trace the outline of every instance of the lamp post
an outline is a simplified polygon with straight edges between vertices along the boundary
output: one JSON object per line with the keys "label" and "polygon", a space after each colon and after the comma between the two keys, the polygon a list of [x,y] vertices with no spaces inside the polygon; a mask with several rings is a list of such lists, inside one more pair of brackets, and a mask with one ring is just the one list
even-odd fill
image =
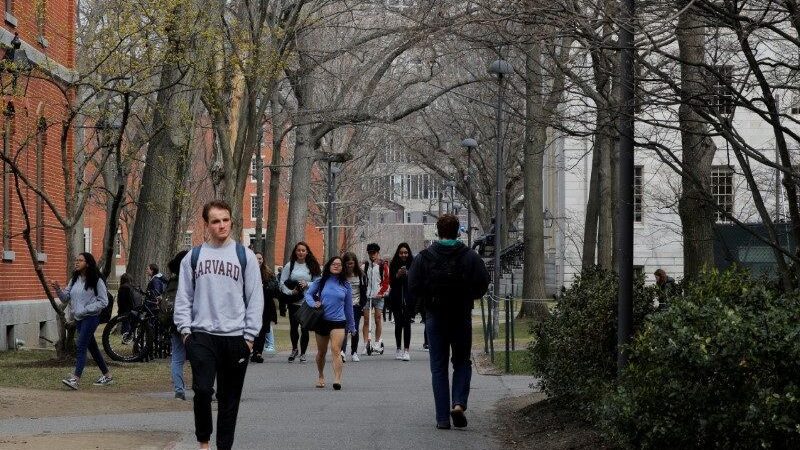
{"label": "lamp post", "polygon": [[619,30],[618,44],[620,49],[620,103],[621,108],[618,121],[619,137],[619,154],[617,162],[617,202],[614,227],[616,267],[619,278],[618,305],[617,368],[621,371],[627,364],[627,352],[625,348],[632,338],[633,290],[633,195],[634,173],[634,118],[635,108],[634,85],[634,28],[635,0],[624,0],[620,3]]}
{"label": "lamp post", "polygon": [[264,164],[262,152],[263,140],[263,124],[260,124],[258,132],[258,140],[256,152],[256,166],[255,170],[256,180],[256,208],[255,215],[256,219],[255,230],[255,241],[254,250],[262,252],[262,256],[265,252],[265,242],[262,231],[263,225],[263,219],[264,189],[263,185],[264,177]]}
{"label": "lamp post", "polygon": [[[500,258],[504,243],[503,232],[504,213],[503,208],[503,189],[505,182],[503,163],[502,124],[502,108],[504,93],[504,78],[514,72],[511,64],[503,60],[496,60],[490,64],[487,72],[497,77],[498,87],[498,98],[496,110],[496,183],[495,206],[495,218],[493,292],[495,300],[500,299],[500,285],[501,263]],[[490,301],[489,315],[494,321],[491,328],[493,337],[496,323]]]}
{"label": "lamp post", "polygon": [[335,177],[341,170],[340,164],[331,159],[328,159],[328,182],[327,233],[326,239],[327,241],[327,259],[329,259],[336,254],[336,249],[335,222],[336,218],[335,201]]}
{"label": "lamp post", "polygon": [[477,148],[477,140],[470,138],[468,138],[463,140],[461,145],[467,148],[467,173],[465,178],[465,182],[468,192],[466,200],[467,216],[467,237],[468,245],[471,249],[472,244],[472,240],[471,238],[472,234],[471,211],[471,201],[469,193],[471,188],[471,153],[474,148]]}

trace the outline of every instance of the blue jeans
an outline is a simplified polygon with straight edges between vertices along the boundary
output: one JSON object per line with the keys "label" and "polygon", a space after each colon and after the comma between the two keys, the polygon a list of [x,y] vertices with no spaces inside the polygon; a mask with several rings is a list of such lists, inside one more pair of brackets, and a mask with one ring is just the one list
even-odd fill
{"label": "blue jeans", "polygon": [[[426,332],[429,343],[430,365],[437,423],[450,423],[449,413],[452,406],[461,405],[466,411],[468,400],[472,370],[470,357],[472,342],[472,320],[470,315],[459,311],[428,311],[426,313]],[[452,363],[453,368],[452,391],[452,397],[449,379],[448,358]]]}
{"label": "blue jeans", "polygon": [[171,333],[171,375],[175,393],[185,393],[185,385],[183,373],[184,366],[186,359],[186,350],[181,335],[177,333]]}
{"label": "blue jeans", "polygon": [[[353,354],[357,353],[357,349],[359,341],[360,327],[360,323],[363,313],[363,305],[353,305],[354,322],[356,331],[351,337],[351,353]],[[346,335],[342,342],[342,352],[347,353],[347,341]]]}
{"label": "blue jeans", "polygon": [[273,349],[274,349],[275,343],[274,335],[272,331],[272,324],[268,322],[267,326],[269,327],[269,332],[265,334],[266,344],[266,348]]}
{"label": "blue jeans", "polygon": [[74,375],[81,378],[86,362],[86,353],[88,349],[103,375],[108,373],[108,368],[100,351],[96,340],[94,334],[99,324],[100,316],[90,316],[76,321],[77,343],[77,349],[76,366]]}

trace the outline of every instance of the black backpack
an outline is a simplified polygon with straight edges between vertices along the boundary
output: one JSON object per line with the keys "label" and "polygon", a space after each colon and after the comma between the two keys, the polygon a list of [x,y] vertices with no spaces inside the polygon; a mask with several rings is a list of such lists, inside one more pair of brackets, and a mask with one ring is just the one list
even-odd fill
{"label": "black backpack", "polygon": [[[100,312],[99,317],[101,324],[108,323],[111,318],[113,308],[115,299],[113,295],[108,291],[108,287],[106,283],[108,302],[106,307]],[[102,279],[98,281],[105,284],[105,280]]]}
{"label": "black backpack", "polygon": [[437,304],[436,300],[456,299],[465,293],[469,282],[462,260],[469,250],[467,247],[463,247],[454,254],[449,256],[439,255],[426,248],[419,254],[423,259],[426,270],[423,286],[424,297],[432,304]]}

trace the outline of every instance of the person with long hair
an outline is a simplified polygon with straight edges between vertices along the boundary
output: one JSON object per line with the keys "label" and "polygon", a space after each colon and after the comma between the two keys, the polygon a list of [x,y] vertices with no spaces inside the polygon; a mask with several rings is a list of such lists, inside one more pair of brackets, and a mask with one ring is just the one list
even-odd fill
{"label": "person with long hair", "polygon": [[408,271],[413,260],[411,249],[408,243],[399,244],[390,263],[390,289],[389,300],[394,316],[396,351],[395,360],[410,361],[410,356],[409,352],[411,336],[411,320],[415,313],[415,304],[408,286]]}
{"label": "person with long hair", "polygon": [[102,278],[95,259],[90,253],[79,253],[74,262],[74,270],[67,287],[62,289],[59,283],[54,281],[51,285],[55,292],[62,302],[69,303],[73,315],[76,320],[77,340],[76,370],[69,376],[62,380],[63,384],[76,391],[86,363],[86,353],[88,349],[99,368],[102,374],[93,384],[103,387],[112,383],[113,379],[97,344],[94,334],[99,324],[101,311],[109,304],[107,287]]}
{"label": "person with long hair", "polygon": [[[357,257],[354,252],[346,252],[342,258],[345,275],[350,285],[355,325],[355,329],[358,330],[363,310],[363,305],[362,300],[366,298],[367,285],[365,276],[359,265]],[[351,362],[360,362],[358,352],[359,334],[357,331],[351,335]],[[347,339],[344,338],[341,353],[342,357],[347,354]]]}
{"label": "person with long hair", "polygon": [[277,310],[275,306],[274,299],[277,294],[277,290],[278,284],[277,279],[272,269],[266,266],[263,253],[258,250],[255,254],[258,262],[262,280],[264,300],[264,306],[262,320],[262,328],[255,340],[251,361],[257,363],[263,363],[264,361],[262,354],[265,350],[266,343],[266,353],[270,354],[274,354],[275,350],[274,345],[274,336],[272,332],[272,323],[277,324]]}
{"label": "person with long hair", "polygon": [[284,266],[281,272],[281,278],[278,285],[281,293],[281,301],[288,306],[290,326],[290,335],[292,350],[287,362],[292,362],[299,356],[300,362],[306,362],[306,352],[309,340],[309,331],[302,328],[299,321],[295,319],[295,314],[300,307],[304,299],[304,293],[312,281],[320,277],[321,271],[319,263],[307,243],[300,241],[294,247],[289,260]]}
{"label": "person with long hair", "polygon": [[347,280],[347,276],[343,268],[342,258],[335,256],[326,263],[321,278],[313,282],[305,294],[305,300],[309,306],[323,309],[323,318],[314,330],[318,349],[316,357],[318,372],[317,388],[325,388],[324,372],[326,353],[329,345],[333,356],[334,390],[341,390],[343,363],[338,354],[341,349],[345,336],[345,331],[355,334],[351,286]]}

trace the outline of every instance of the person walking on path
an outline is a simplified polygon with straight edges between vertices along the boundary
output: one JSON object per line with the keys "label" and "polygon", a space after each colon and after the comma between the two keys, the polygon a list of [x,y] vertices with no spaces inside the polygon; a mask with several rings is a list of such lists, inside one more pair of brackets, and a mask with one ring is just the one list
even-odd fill
{"label": "person walking on path", "polygon": [[179,252],[168,262],[167,266],[171,275],[166,284],[162,297],[162,309],[172,309],[172,314],[168,315],[170,323],[169,324],[171,339],[171,375],[174,391],[174,398],[186,401],[184,374],[184,368],[186,360],[186,351],[182,337],[174,323],[174,304],[178,289],[181,263],[188,251],[184,250]]}
{"label": "person walking on path", "polygon": [[[358,354],[359,335],[358,331],[363,309],[362,299],[366,299],[366,278],[359,265],[357,257],[354,252],[346,252],[342,258],[345,274],[351,288],[355,332],[351,334],[351,362],[360,362]],[[343,341],[341,353],[342,357],[347,354],[347,341],[346,337]]]}
{"label": "person walking on path", "polygon": [[[486,267],[479,255],[457,240],[459,221],[453,214],[443,214],[436,223],[439,240],[418,254],[412,263],[409,273],[409,288],[415,297],[423,302],[429,343],[430,365],[436,417],[436,428],[449,430],[451,417],[455,427],[465,427],[467,423],[465,412],[467,408],[472,371],[470,356],[472,341],[472,313],[473,301],[486,293],[489,281]],[[450,357],[453,365],[452,396],[450,387],[448,361]]]}
{"label": "person walking on path", "polygon": [[395,360],[410,361],[411,321],[415,313],[415,303],[408,287],[408,270],[413,259],[410,246],[406,242],[399,244],[390,263],[390,289],[389,302],[394,315],[396,351]]}
{"label": "person walking on path", "polygon": [[188,358],[191,364],[193,380],[195,434],[202,450],[208,448],[213,429],[211,404],[216,377],[218,406],[216,447],[223,450],[232,448],[240,400],[247,367],[255,338],[262,328],[263,294],[258,264],[254,253],[231,238],[231,208],[225,201],[215,200],[204,205],[202,214],[209,241],[191,250],[181,262],[178,290],[175,301],[174,322],[182,336]]}
{"label": "person walking on path", "polygon": [[352,291],[343,268],[342,258],[335,256],[326,263],[321,278],[313,282],[305,294],[305,300],[309,306],[323,309],[323,316],[315,331],[317,347],[316,361],[318,372],[317,388],[325,388],[325,382],[324,371],[327,349],[329,345],[332,353],[334,379],[333,390],[341,390],[343,363],[338,354],[345,338],[345,330],[350,333],[356,333],[353,315]]}
{"label": "person walking on path", "polygon": [[[304,293],[311,282],[320,276],[321,272],[320,265],[307,243],[301,241],[295,245],[289,261],[283,267],[279,284],[282,303],[288,306],[292,350],[287,362],[293,362],[299,355],[301,363],[306,361],[306,352],[309,340],[309,330],[302,329],[299,321],[295,318],[295,314],[300,307],[304,298]],[[298,340],[300,344],[298,352]]]}
{"label": "person walking on path", "polygon": [[274,345],[274,336],[272,332],[272,323],[277,324],[277,311],[274,300],[275,296],[277,295],[278,283],[277,279],[273,271],[265,265],[263,255],[260,251],[255,253],[259,266],[263,287],[264,307],[262,319],[262,328],[255,340],[251,361],[257,363],[263,363],[264,361],[262,354],[265,350],[265,343],[267,354],[274,354],[275,350]]}
{"label": "person walking on path", "polygon": [[106,284],[102,279],[95,258],[89,253],[79,253],[74,262],[74,271],[67,287],[62,289],[58,282],[53,282],[51,286],[61,301],[68,304],[76,321],[77,343],[76,367],[73,373],[61,381],[65,385],[74,390],[78,389],[81,376],[85,367],[87,349],[103,374],[92,384],[102,386],[111,385],[113,378],[99,349],[95,336],[95,332],[99,324],[101,311],[108,305],[108,293]]}
{"label": "person walking on path", "polygon": [[[389,293],[389,264],[380,258],[380,246],[376,243],[367,244],[368,261],[365,262],[363,271],[365,274],[367,282],[367,297],[365,302],[371,302],[374,311],[375,337],[376,352],[383,354],[384,349],[384,345],[382,341],[382,312],[384,308],[385,298]],[[371,345],[369,334],[369,305],[365,303],[364,314],[365,322],[363,328],[363,334],[364,340],[367,346]]]}

